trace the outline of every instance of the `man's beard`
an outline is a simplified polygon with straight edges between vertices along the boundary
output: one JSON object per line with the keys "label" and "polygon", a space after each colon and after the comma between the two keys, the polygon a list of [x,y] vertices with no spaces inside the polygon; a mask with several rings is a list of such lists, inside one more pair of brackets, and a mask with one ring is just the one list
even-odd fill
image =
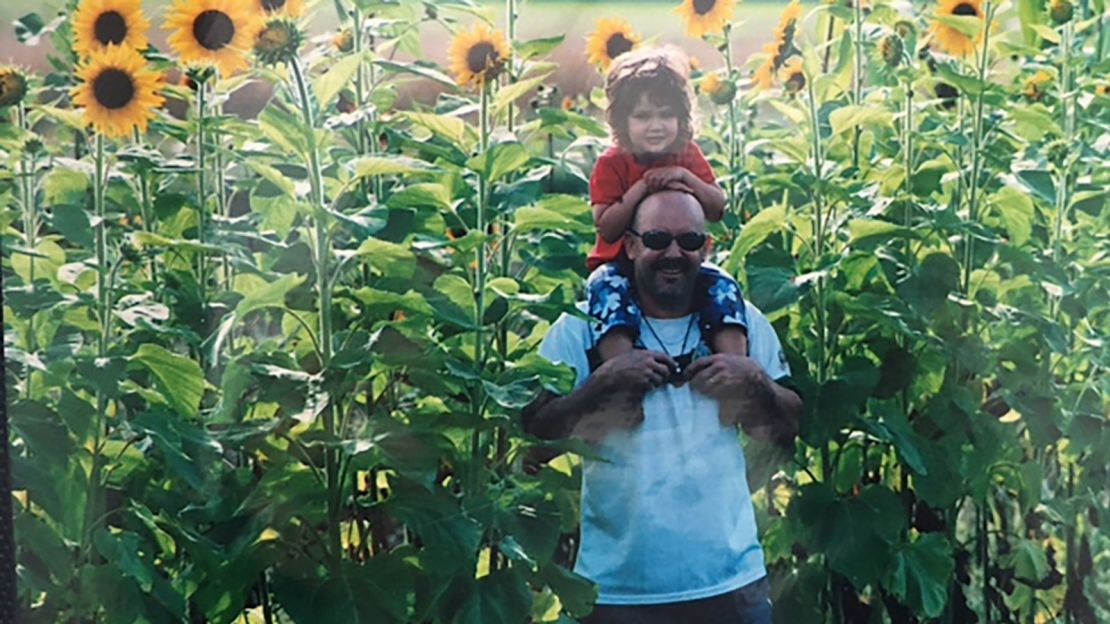
{"label": "man's beard", "polygon": [[[675,311],[687,311],[693,303],[693,295],[698,267],[684,257],[680,258],[664,258],[644,267],[639,274],[638,285],[642,293],[649,295],[658,304],[667,309]],[[668,279],[662,276],[661,272],[672,269],[678,270],[681,275],[673,279]]]}

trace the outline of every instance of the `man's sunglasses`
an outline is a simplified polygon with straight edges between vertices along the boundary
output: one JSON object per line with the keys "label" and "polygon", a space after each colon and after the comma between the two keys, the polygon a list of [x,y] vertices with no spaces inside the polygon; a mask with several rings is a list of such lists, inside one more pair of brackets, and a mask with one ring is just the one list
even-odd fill
{"label": "man's sunglasses", "polygon": [[691,231],[673,235],[668,232],[660,230],[652,230],[642,233],[629,228],[628,233],[641,239],[644,245],[649,249],[658,251],[667,249],[673,240],[677,241],[679,248],[689,252],[697,251],[705,245],[707,238],[705,234]]}

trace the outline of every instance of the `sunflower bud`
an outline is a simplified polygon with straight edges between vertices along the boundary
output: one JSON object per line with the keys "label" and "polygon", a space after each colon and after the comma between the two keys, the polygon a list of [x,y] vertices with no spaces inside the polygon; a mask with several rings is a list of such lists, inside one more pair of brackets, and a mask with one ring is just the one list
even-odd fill
{"label": "sunflower bud", "polygon": [[33,156],[45,151],[45,144],[38,136],[27,139],[24,143],[23,150],[27,155]]}
{"label": "sunflower bud", "polygon": [[1050,15],[1054,23],[1058,25],[1063,24],[1071,20],[1074,14],[1074,5],[1068,0],[1053,0],[1050,5]]}
{"label": "sunflower bud", "polygon": [[1042,100],[1047,91],[1047,86],[1051,83],[1053,78],[1051,74],[1044,70],[1040,70],[1025,81],[1022,91],[1023,96],[1030,102],[1036,102]]}
{"label": "sunflower bud", "polygon": [[273,65],[290,62],[296,58],[300,47],[303,42],[303,35],[296,22],[291,19],[280,17],[268,20],[263,29],[257,37],[254,48],[255,53],[260,62],[267,65]]}
{"label": "sunflower bud", "polygon": [[334,36],[330,44],[337,50],[344,53],[347,53],[352,51],[354,47],[354,41],[353,32],[349,29],[344,29]]}
{"label": "sunflower bud", "polygon": [[336,106],[337,110],[342,113],[347,114],[354,112],[357,108],[357,104],[353,96],[349,90],[345,89],[340,91]]}
{"label": "sunflower bud", "polygon": [[881,58],[886,65],[891,68],[897,67],[901,63],[904,51],[904,44],[902,38],[896,34],[888,34],[881,38],[879,42],[879,50]]}
{"label": "sunflower bud", "polygon": [[1061,166],[1067,158],[1070,152],[1070,146],[1068,141],[1064,139],[1056,139],[1045,145],[1044,152],[1047,160],[1051,163],[1057,166]]}
{"label": "sunflower bud", "polygon": [[894,24],[894,32],[900,37],[904,39],[908,38],[914,35],[916,31],[914,24],[908,20],[900,20]]}
{"label": "sunflower bud", "polygon": [[730,80],[721,80],[719,74],[715,73],[710,73],[701,81],[700,88],[701,92],[708,96],[713,103],[717,105],[726,105],[735,98],[736,92],[736,85]]}
{"label": "sunflower bud", "polygon": [[1110,96],[1110,77],[1108,77],[1107,80],[1096,86],[1095,91],[1096,95],[1103,96]]}
{"label": "sunflower bud", "polygon": [[942,107],[950,109],[956,106],[959,91],[953,85],[939,81],[934,88],[935,95],[940,98]]}
{"label": "sunflower bud", "polygon": [[18,70],[12,67],[2,67],[0,70],[0,108],[12,106],[19,104],[27,94],[27,79],[25,75]]}

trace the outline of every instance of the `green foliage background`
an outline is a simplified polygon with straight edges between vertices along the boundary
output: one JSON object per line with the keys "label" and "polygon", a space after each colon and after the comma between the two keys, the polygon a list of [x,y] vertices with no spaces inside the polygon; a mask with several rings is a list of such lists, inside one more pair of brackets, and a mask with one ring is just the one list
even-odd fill
{"label": "green foliage background", "polygon": [[[222,113],[223,102],[249,79],[231,76],[198,92],[170,86],[183,105],[131,141],[102,144],[85,132],[64,91],[72,82],[68,24],[23,17],[19,29],[54,43],[54,72],[33,80],[31,98],[0,113],[6,374],[13,439],[21,608],[26,622],[569,622],[588,613],[595,589],[567,570],[577,544],[577,443],[543,444],[522,432],[518,413],[542,387],[567,390],[568,373],[534,355],[546,327],[579,298],[593,229],[585,193],[590,167],[606,139],[600,92],[564,104],[546,87],[561,38],[520,41],[507,21],[515,58],[488,97],[460,88],[435,63],[398,61],[393,50],[424,58],[416,24],[437,23],[452,31],[492,11],[467,2],[338,2],[343,23],[362,25],[355,49],[341,53],[314,41],[296,63],[251,71],[276,86],[272,100],[254,120]],[[717,257],[776,326],[807,404],[801,439],[789,458],[748,442],[749,467],[780,622],[1096,622],[1110,617],[1110,547],[1100,527],[1110,520],[1107,321],[1110,76],[1103,2],[1083,3],[1066,25],[1054,25],[1040,3],[1004,4],[980,64],[930,53],[925,41],[931,6],[904,15],[885,3],[809,7],[813,39],[799,44],[808,79],[801,92],[752,91],[746,79],[761,59],[736,64],[719,38],[738,96],[714,103],[703,97],[701,140],[731,197],[729,214],[715,230]],[[409,81],[430,81],[443,90],[434,103],[397,106],[399,90]],[[884,63],[878,41],[902,33],[897,67]],[[1051,77],[1041,94],[1028,94],[1027,80],[1042,69]]]}

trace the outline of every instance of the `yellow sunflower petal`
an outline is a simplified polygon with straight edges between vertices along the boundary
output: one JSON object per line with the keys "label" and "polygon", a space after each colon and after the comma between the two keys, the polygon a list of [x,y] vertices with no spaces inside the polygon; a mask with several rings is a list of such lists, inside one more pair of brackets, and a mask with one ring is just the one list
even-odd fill
{"label": "yellow sunflower petal", "polygon": [[474,28],[458,32],[450,45],[448,52],[449,63],[458,83],[463,86],[481,86],[497,76],[510,56],[510,50],[504,34],[499,30],[492,30],[485,23],[478,23]]}
{"label": "yellow sunflower petal", "polygon": [[135,49],[119,46],[111,46],[102,52],[94,53],[87,62],[77,68],[76,74],[81,83],[71,91],[75,105],[83,108],[84,120],[98,132],[109,137],[124,137],[136,128],[141,132],[146,130],[148,122],[154,117],[156,109],[164,103],[164,97],[158,92],[162,85],[161,74],[149,68],[144,58]]}
{"label": "yellow sunflower petal", "polygon": [[[976,46],[982,37],[982,29],[974,39],[968,36],[959,30],[938,20],[933,22],[931,29],[932,34],[936,43],[944,52],[957,56],[965,56],[974,52]],[[953,16],[976,17],[982,22],[984,15],[980,0],[941,0],[935,14],[939,16]]]}
{"label": "yellow sunflower petal", "polygon": [[256,4],[235,0],[175,0],[167,15],[164,27],[172,32],[167,41],[184,63],[194,65],[215,65],[226,77],[248,66],[248,55],[263,24],[263,13]]}
{"label": "yellow sunflower petal", "polygon": [[705,35],[721,33],[726,23],[732,19],[735,6],[735,0],[683,0],[682,4],[674,10],[683,17],[686,23],[686,32],[690,37],[699,38]]}
{"label": "yellow sunflower petal", "polygon": [[806,76],[804,72],[802,58],[795,56],[785,62],[779,73],[779,77],[784,89],[788,93],[796,93],[805,88],[806,82]]}
{"label": "yellow sunflower petal", "polygon": [[82,0],[74,13],[72,25],[74,36],[73,48],[79,58],[85,58],[110,46],[118,45],[142,50],[148,46],[147,32],[149,28],[149,22],[141,11],[141,0]]}
{"label": "yellow sunflower petal", "polygon": [[607,70],[615,58],[626,52],[636,49],[641,42],[641,38],[625,20],[617,18],[600,18],[597,23],[595,30],[587,37],[587,47],[588,61],[593,64],[598,65],[603,72]]}

